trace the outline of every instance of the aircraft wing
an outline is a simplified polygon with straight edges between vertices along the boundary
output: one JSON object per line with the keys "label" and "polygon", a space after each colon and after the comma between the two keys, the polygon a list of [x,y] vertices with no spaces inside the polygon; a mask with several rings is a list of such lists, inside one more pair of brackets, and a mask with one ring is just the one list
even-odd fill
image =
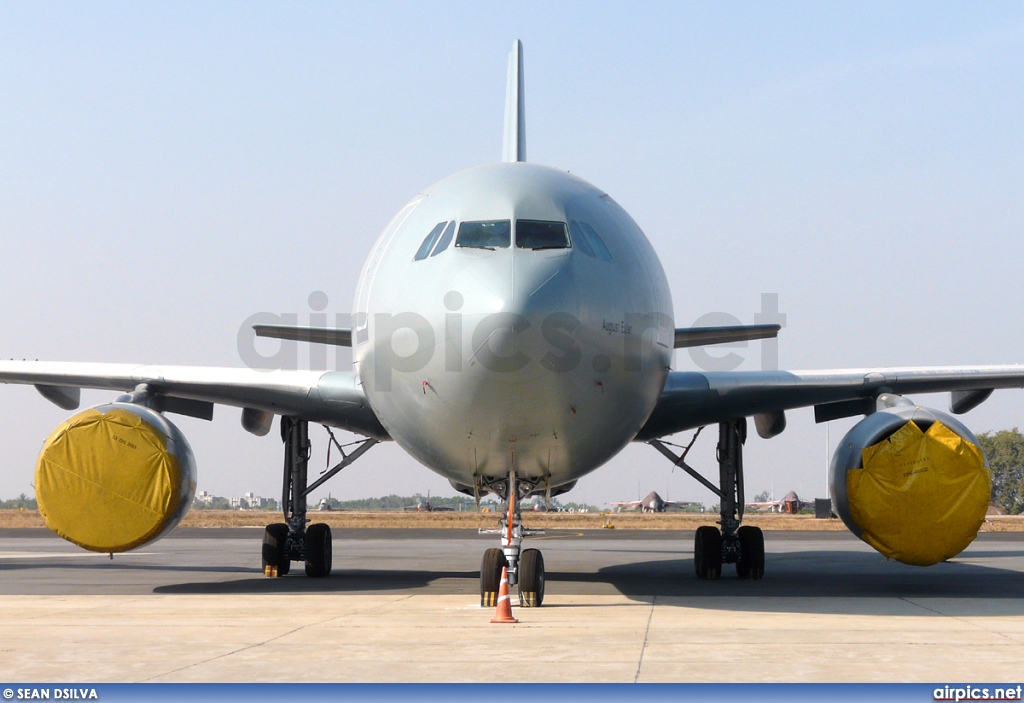
{"label": "aircraft wing", "polygon": [[636,441],[647,441],[685,430],[736,418],[774,413],[791,409],[814,406],[816,422],[868,413],[874,408],[878,396],[884,393],[897,394],[951,392],[950,410],[958,414],[968,411],[987,399],[995,388],[1024,388],[1024,366],[950,367],[933,367],[804,371],[704,372],[671,372],[653,412],[636,437]]}
{"label": "aircraft wing", "polygon": [[624,502],[608,502],[607,505],[618,507],[639,507],[642,503],[642,501],[626,501]]}
{"label": "aircraft wing", "polygon": [[263,371],[241,368],[21,361],[0,361],[0,383],[31,384],[45,397],[66,410],[78,408],[81,388],[133,391],[143,384],[150,393],[164,400],[164,410],[210,419],[214,403],[283,415],[289,415],[347,430],[378,439],[388,439],[388,435],[370,406],[356,375],[351,372],[293,371]]}

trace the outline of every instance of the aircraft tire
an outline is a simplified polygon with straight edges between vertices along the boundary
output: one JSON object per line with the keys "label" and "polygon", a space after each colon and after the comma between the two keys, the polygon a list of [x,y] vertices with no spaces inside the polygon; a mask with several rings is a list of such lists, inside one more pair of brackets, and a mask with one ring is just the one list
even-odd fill
{"label": "aircraft tire", "polygon": [[485,551],[482,561],[480,577],[481,607],[495,607],[497,600],[497,595],[500,584],[502,568],[508,565],[504,554],[500,548],[490,548]]}
{"label": "aircraft tire", "polygon": [[285,551],[289,530],[287,525],[283,523],[277,523],[266,526],[264,533],[262,551],[262,565],[265,571],[267,566],[276,567],[278,576],[283,576],[288,574],[290,570],[290,560]]}
{"label": "aircraft tire", "polygon": [[697,578],[709,580],[716,580],[720,578],[722,567],[722,537],[718,528],[711,526],[702,526],[697,529],[695,536],[694,562]]}
{"label": "aircraft tire", "polygon": [[332,537],[330,527],[325,524],[319,523],[308,526],[305,536],[305,549],[306,555],[305,570],[308,577],[324,577],[330,574],[332,567]]}
{"label": "aircraft tire", "polygon": [[545,570],[543,557],[540,551],[535,549],[528,549],[522,551],[519,563],[519,576],[518,580],[520,605],[526,607],[539,607],[543,604],[545,585]]}
{"label": "aircraft tire", "polygon": [[765,563],[764,539],[762,529],[752,526],[741,526],[737,533],[740,544],[740,553],[736,565],[738,576],[742,579],[758,580],[763,579]]}

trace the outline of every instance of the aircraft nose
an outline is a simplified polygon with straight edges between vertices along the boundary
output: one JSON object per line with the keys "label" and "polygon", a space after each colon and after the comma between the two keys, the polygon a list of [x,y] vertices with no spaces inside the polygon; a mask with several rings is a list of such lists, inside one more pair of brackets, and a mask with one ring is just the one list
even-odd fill
{"label": "aircraft nose", "polygon": [[528,318],[558,314],[570,315],[575,317],[578,313],[578,304],[568,252],[559,252],[555,254],[529,251],[521,253],[514,270],[513,283],[514,305],[517,312]]}
{"label": "aircraft nose", "polygon": [[[441,393],[445,397],[450,425],[460,426],[476,447],[475,462],[495,461],[498,470],[506,466],[508,448],[513,442],[518,449],[517,460],[527,462],[528,450],[535,442],[556,442],[573,411],[574,374],[566,373],[580,366],[582,355],[577,337],[579,306],[569,256],[563,252],[515,250],[502,257],[500,251],[487,258],[488,264],[463,271],[454,283],[452,291],[446,295],[445,371]],[[461,348],[461,354],[449,352]]]}
{"label": "aircraft nose", "polygon": [[462,317],[469,346],[467,359],[469,366],[499,373],[512,373],[550,366],[554,341],[554,350],[571,342],[565,335],[571,335],[578,323],[579,305],[567,255],[525,251],[518,251],[512,265],[504,268],[497,262],[482,277],[479,271],[461,277],[458,288]]}

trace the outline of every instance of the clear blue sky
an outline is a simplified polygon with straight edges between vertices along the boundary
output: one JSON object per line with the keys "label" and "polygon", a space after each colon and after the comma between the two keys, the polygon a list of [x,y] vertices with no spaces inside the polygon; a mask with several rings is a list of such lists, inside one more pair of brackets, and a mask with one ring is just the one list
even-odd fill
{"label": "clear blue sky", "polygon": [[[750,324],[764,292],[776,294],[789,320],[778,347],[784,369],[1024,362],[1024,275],[1024,4],[1004,2],[838,3],[52,3],[6,2],[0,9],[0,357],[239,366],[236,335],[245,318],[260,311],[307,313],[310,292],[327,292],[330,312],[348,312],[361,263],[389,217],[418,191],[454,171],[499,158],[506,55],[516,37],[525,45],[528,159],[571,170],[607,191],[633,215],[658,250],[672,286],[679,326],[710,312],[727,312]],[[280,492],[281,442],[244,433],[234,409],[219,408],[214,423],[180,420],[199,460],[200,489],[223,495]],[[747,445],[748,490],[824,494],[825,429],[799,411],[782,437]],[[0,498],[30,491],[36,452],[49,431],[67,416],[26,387],[0,387]],[[649,492],[715,502],[648,447],[637,446],[583,480],[569,498],[597,503]],[[327,486],[335,497],[450,491],[448,484],[391,446],[376,449]],[[1024,391],[1003,391],[965,419],[977,431],[1023,425]],[[713,476],[714,436],[700,439],[695,462]],[[758,346],[742,349],[745,370],[759,368]],[[946,397],[917,399],[944,408]],[[850,425],[836,422],[832,442]],[[694,366],[682,351],[676,367]],[[313,461],[324,462],[322,440]]]}

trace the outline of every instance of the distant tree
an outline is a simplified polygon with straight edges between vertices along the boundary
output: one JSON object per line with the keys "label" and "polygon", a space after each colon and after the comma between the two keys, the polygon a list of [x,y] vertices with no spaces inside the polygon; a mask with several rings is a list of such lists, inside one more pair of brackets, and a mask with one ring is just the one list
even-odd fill
{"label": "distant tree", "polygon": [[989,462],[993,478],[992,501],[998,504],[1009,514],[1021,514],[1024,510],[1024,436],[1017,428],[995,432],[988,432],[977,435],[979,442]]}
{"label": "distant tree", "polygon": [[[329,501],[333,509],[339,510],[362,511],[400,511],[407,508],[413,508],[428,501],[428,497],[417,493],[411,496],[390,495],[376,498],[367,498],[342,501],[333,498]],[[475,511],[475,506],[474,498],[462,496],[449,497],[437,496],[429,496],[429,502],[433,508],[450,508],[456,511]]]}
{"label": "distant tree", "polygon": [[29,510],[37,510],[38,508],[37,502],[35,498],[29,498],[23,493],[16,499],[0,501],[0,509]]}
{"label": "distant tree", "polygon": [[770,500],[770,495],[769,491],[765,490],[760,493],[756,494],[753,499],[753,502],[766,502]]}

